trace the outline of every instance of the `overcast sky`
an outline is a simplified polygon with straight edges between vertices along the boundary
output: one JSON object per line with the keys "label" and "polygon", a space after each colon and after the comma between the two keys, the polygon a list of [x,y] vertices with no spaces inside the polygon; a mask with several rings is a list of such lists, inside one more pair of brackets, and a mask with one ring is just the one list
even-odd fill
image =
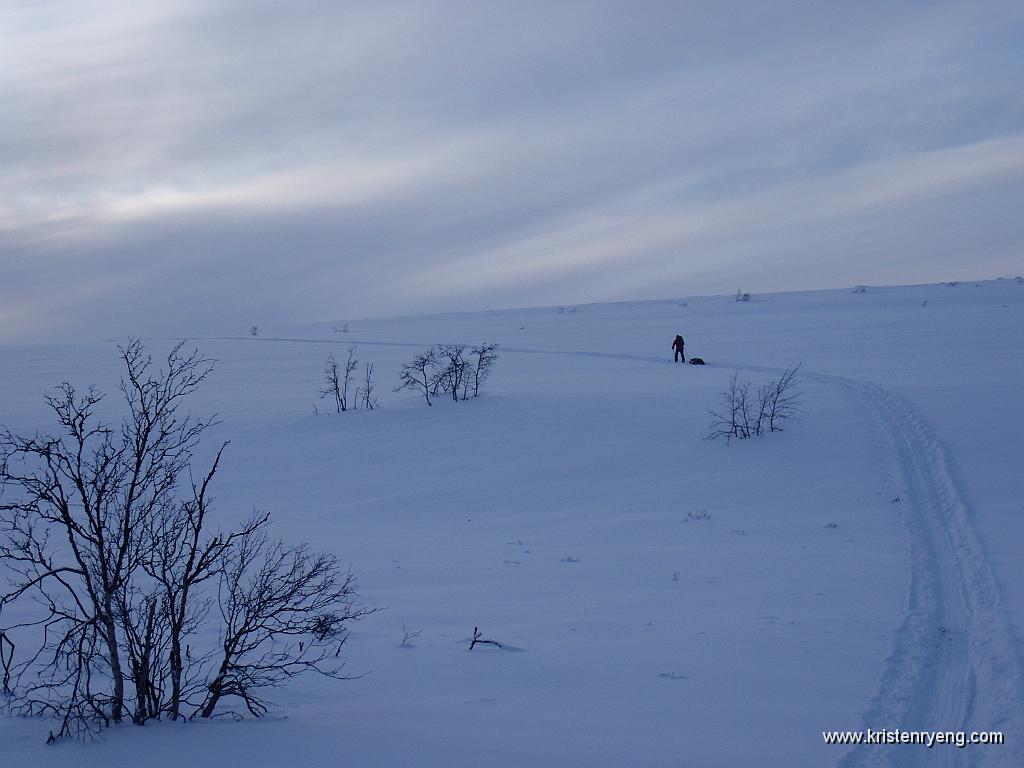
{"label": "overcast sky", "polygon": [[0,6],[0,342],[247,328],[249,324],[714,293],[991,277],[1024,272],[1024,2],[695,2],[279,1],[67,2],[4,0]]}

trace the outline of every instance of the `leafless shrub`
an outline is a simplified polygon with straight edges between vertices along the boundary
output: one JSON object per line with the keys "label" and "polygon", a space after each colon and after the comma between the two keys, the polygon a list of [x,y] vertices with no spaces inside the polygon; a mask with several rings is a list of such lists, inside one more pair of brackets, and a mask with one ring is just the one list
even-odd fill
{"label": "leafless shrub", "polygon": [[803,394],[798,388],[800,364],[794,364],[787,367],[779,377],[762,386],[759,391],[759,410],[762,422],[769,431],[782,431],[785,423],[797,419],[802,412]]}
{"label": "leafless shrub", "polygon": [[413,628],[409,627],[403,622],[402,628],[403,634],[403,638],[399,647],[412,647],[412,641],[419,637],[423,632],[420,630],[414,630]]}
{"label": "leafless shrub", "polygon": [[471,368],[471,375],[474,397],[479,396],[481,387],[483,386],[499,356],[497,352],[497,344],[482,343],[477,347],[472,348],[471,353],[475,358]]}
{"label": "leafless shrub", "polygon": [[371,362],[366,362],[364,370],[364,375],[360,387],[357,391],[357,401],[362,404],[363,408],[367,410],[373,410],[379,407],[379,402],[373,395],[376,387],[373,375],[374,367]]}
{"label": "leafless shrub", "polygon": [[204,718],[211,717],[223,697],[238,697],[253,716],[266,714],[269,703],[262,692],[309,670],[330,677],[342,679],[340,663],[336,660],[347,637],[346,624],[369,613],[354,604],[355,577],[341,570],[334,555],[312,553],[307,545],[289,546],[271,539],[258,527],[242,537],[228,555],[226,566],[220,572],[218,603],[223,626],[215,673],[207,686],[207,696],[197,712]]}
{"label": "leafless shrub", "polygon": [[[197,352],[185,355],[180,344],[167,356],[167,368],[157,374],[138,340],[119,350],[127,372],[120,386],[129,411],[119,430],[99,422],[94,413],[103,396],[92,389],[81,395],[67,382],[45,400],[61,427],[59,435],[24,437],[0,431],[0,484],[6,493],[0,507],[0,557],[16,575],[10,590],[0,597],[0,608],[27,595],[42,606],[36,617],[19,626],[43,629],[41,643],[18,668],[17,679],[34,672],[34,680],[22,689],[18,705],[23,713],[50,713],[63,720],[58,736],[75,732],[82,727],[122,720],[126,707],[126,685],[134,682],[138,699],[135,717],[147,718],[148,685],[154,679],[147,664],[163,628],[155,623],[144,630],[140,647],[136,623],[154,601],[150,590],[139,586],[136,578],[152,551],[146,533],[156,518],[174,505],[178,476],[187,469],[201,434],[213,421],[198,421],[178,413],[180,401],[196,390],[212,369],[212,363]],[[102,681],[109,681],[109,690],[101,691]]]}
{"label": "leafless shrub", "polygon": [[352,345],[347,352],[347,357],[343,366],[332,353],[328,359],[324,369],[324,386],[320,389],[321,398],[331,398],[334,402],[338,413],[345,412],[350,407],[349,394],[349,388],[353,380],[353,376],[358,366],[358,361],[356,357],[357,347]]}
{"label": "leafless shrub", "polygon": [[[59,724],[50,739],[88,734],[127,718],[139,724],[154,718],[196,715],[212,713],[211,686],[217,682],[218,698],[230,692],[236,665],[255,714],[263,711],[256,690],[319,664],[308,654],[291,655],[287,647],[267,657],[253,632],[241,632],[242,644],[230,645],[228,675],[209,680],[212,651],[192,653],[188,639],[204,624],[215,601],[208,587],[234,573],[248,587],[254,567],[267,583],[286,587],[274,600],[246,607],[246,597],[264,598],[264,591],[227,592],[231,607],[256,616],[268,602],[305,626],[321,641],[339,634],[344,621],[363,615],[352,603],[354,582],[350,576],[340,577],[333,557],[310,555],[304,546],[274,549],[262,544],[267,515],[258,515],[232,532],[210,531],[211,486],[227,444],[221,446],[208,469],[193,482],[193,453],[213,419],[197,420],[181,407],[212,371],[212,362],[197,352],[186,354],[179,343],[158,370],[137,340],[119,350],[127,372],[120,386],[127,412],[118,428],[102,423],[96,413],[103,395],[91,389],[81,394],[68,382],[45,400],[60,426],[58,434],[24,437],[0,428],[0,562],[14,578],[0,597],[0,614],[14,602],[25,606],[19,622],[0,628],[0,658],[11,709],[22,714],[53,716]],[[276,613],[262,624],[273,639],[295,626],[275,624]],[[251,671],[247,665],[254,656],[284,668]],[[14,664],[13,632],[28,653]],[[265,556],[258,568],[251,565],[262,553],[281,552],[281,557]],[[309,588],[321,590],[314,599],[306,599]]]}
{"label": "leafless shrub", "polygon": [[430,397],[436,381],[435,371],[438,361],[435,349],[431,348],[425,352],[417,355],[408,363],[404,364],[399,374],[400,384],[395,388],[396,392],[407,389],[419,392],[423,395],[428,405],[432,405]]}
{"label": "leafless shrub", "polygon": [[320,391],[321,399],[331,397],[336,405],[336,412],[342,412],[342,405],[341,384],[342,376],[340,372],[340,365],[335,357],[332,353],[326,362],[323,374],[324,376],[324,385]]}
{"label": "leafless shrub", "polygon": [[170,688],[166,703],[156,710],[156,717],[162,710],[173,720],[181,716],[182,703],[206,686],[197,679],[197,666],[192,664],[186,640],[204,621],[210,606],[209,597],[194,594],[204,583],[219,576],[229,555],[236,545],[265,526],[270,518],[265,513],[252,516],[235,531],[210,535],[206,529],[211,506],[209,490],[227,443],[219,450],[209,471],[199,484],[191,483],[192,498],[158,517],[148,533],[152,548],[152,555],[144,561],[143,567],[156,585],[166,623],[167,678]]}
{"label": "leafless shrub", "polygon": [[726,438],[727,443],[733,438],[744,439],[760,435],[766,431],[783,431],[783,424],[797,419],[802,412],[803,393],[799,390],[799,363],[786,368],[778,378],[760,387],[754,394],[750,382],[740,381],[738,373],[733,376],[727,389],[721,393],[723,408],[717,411],[709,411],[712,421],[707,439]]}
{"label": "leafless shrub", "polygon": [[436,355],[440,363],[434,378],[433,391],[435,395],[438,390],[451,395],[453,401],[458,401],[461,394],[465,400],[469,381],[470,365],[465,356],[465,344],[443,344],[436,347]]}
{"label": "leafless shrub", "polygon": [[486,381],[498,357],[496,344],[483,343],[467,352],[464,344],[440,344],[416,356],[412,361],[404,365],[400,372],[400,383],[395,392],[408,389],[422,393],[428,405],[432,404],[431,398],[443,393],[451,396],[454,402],[479,396]]}
{"label": "leafless shrub", "polygon": [[706,439],[725,437],[728,443],[732,438],[745,439],[760,433],[759,416],[754,404],[750,382],[739,382],[738,373],[733,376],[727,389],[721,393],[724,408],[719,411],[709,411],[712,418],[711,431]]}

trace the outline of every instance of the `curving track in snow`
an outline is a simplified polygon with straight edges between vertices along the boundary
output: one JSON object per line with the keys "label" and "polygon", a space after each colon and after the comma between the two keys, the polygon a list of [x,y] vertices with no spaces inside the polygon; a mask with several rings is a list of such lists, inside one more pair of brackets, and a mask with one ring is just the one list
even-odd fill
{"label": "curving track in snow", "polygon": [[971,513],[957,488],[944,449],[926,419],[905,398],[872,383],[837,378],[856,399],[879,414],[887,458],[896,471],[901,509],[908,530],[911,575],[905,620],[899,628],[881,680],[881,688],[865,715],[863,728],[948,731],[1003,731],[1012,743],[1000,746],[950,747],[871,745],[852,750],[839,764],[843,767],[887,765],[909,766],[1024,765],[1020,748],[1011,741],[1022,733],[1021,680],[1015,646],[995,580],[972,524]]}
{"label": "curving track in snow", "polygon": [[[972,515],[956,485],[946,454],[931,425],[907,399],[876,384],[803,370],[804,377],[844,388],[865,412],[877,414],[878,437],[898,488],[899,504],[908,533],[910,578],[905,617],[895,634],[893,648],[881,676],[880,688],[864,715],[863,729],[942,731],[1004,731],[1009,743],[999,746],[971,746],[865,745],[852,749],[839,762],[840,768],[861,768],[865,766],[1024,766],[1024,749],[1013,741],[1024,734],[1024,690],[1016,648],[994,577],[971,521]],[[674,365],[665,358],[578,350],[549,350],[502,347],[502,353],[513,353],[602,358]],[[217,337],[224,340],[359,344],[418,348],[429,345],[389,342],[361,342],[290,338]],[[711,367],[778,373],[776,368],[722,363]]]}
{"label": "curving track in snow", "polygon": [[[862,729],[918,731],[1003,731],[1008,744],[975,746],[863,745],[853,749],[839,761],[839,768],[863,768],[869,766],[1024,766],[1024,750],[1017,741],[1024,732],[1024,687],[1017,650],[995,578],[974,528],[971,512],[958,489],[945,450],[927,419],[905,398],[874,383],[801,370],[806,378],[843,387],[858,403],[862,412],[877,414],[880,433],[877,437],[893,475],[908,536],[910,579],[904,620],[898,629],[876,694],[864,716]],[[722,365],[727,368],[777,373],[778,369],[754,366]]]}
{"label": "curving track in snow", "polygon": [[[878,416],[880,446],[894,478],[908,536],[910,579],[904,619],[896,633],[877,692],[863,718],[862,729],[918,731],[1003,731],[1008,744],[975,746],[863,745],[853,749],[838,762],[839,768],[863,768],[869,766],[1024,766],[1024,752],[1018,740],[1024,732],[1024,687],[1016,645],[992,570],[973,525],[971,512],[958,489],[945,450],[929,422],[909,400],[874,383],[801,370],[806,378],[843,387],[858,403],[861,411]],[[754,366],[722,365],[727,368],[777,373],[778,369]]]}

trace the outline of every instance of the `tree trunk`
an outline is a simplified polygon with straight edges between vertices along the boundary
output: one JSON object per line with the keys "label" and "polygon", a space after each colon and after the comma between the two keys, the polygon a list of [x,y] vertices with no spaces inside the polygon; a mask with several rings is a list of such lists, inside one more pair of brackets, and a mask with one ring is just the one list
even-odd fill
{"label": "tree trunk", "polygon": [[171,692],[169,702],[169,715],[171,720],[177,720],[180,713],[181,681],[182,673],[182,659],[179,630],[172,627],[171,638],[170,664]]}
{"label": "tree trunk", "polygon": [[112,617],[109,612],[103,620],[109,657],[110,668],[113,685],[113,691],[111,701],[111,719],[115,722],[121,722],[123,716],[124,696],[124,676],[120,659],[115,625]]}
{"label": "tree trunk", "polygon": [[226,665],[222,665],[221,669],[216,678],[208,686],[210,693],[205,703],[201,712],[201,718],[207,718],[211,717],[216,707],[223,692],[223,686],[226,675]]}

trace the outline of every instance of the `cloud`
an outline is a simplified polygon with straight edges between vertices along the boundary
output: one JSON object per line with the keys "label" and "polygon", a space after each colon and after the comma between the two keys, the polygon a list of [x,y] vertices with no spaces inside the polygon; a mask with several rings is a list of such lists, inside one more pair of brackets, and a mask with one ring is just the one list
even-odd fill
{"label": "cloud", "polygon": [[848,7],[800,3],[460,3],[395,1],[382,3],[270,2],[142,4],[50,2],[5,6],[0,16],[0,340],[137,332],[174,333],[265,323],[445,309],[661,296],[665,294],[826,285],[973,276],[1016,265],[1024,231],[1006,198],[1021,189],[1024,99],[1009,73],[1021,69],[1024,12],[1017,3],[858,4]]}

